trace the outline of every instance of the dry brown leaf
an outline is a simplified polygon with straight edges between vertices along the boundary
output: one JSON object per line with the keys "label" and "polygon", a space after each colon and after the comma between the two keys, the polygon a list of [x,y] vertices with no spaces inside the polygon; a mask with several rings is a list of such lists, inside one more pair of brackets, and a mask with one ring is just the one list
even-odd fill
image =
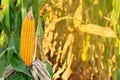
{"label": "dry brown leaf", "polygon": [[74,36],[70,46],[68,52],[67,58],[66,62],[67,60],[67,65],[71,66],[73,59],[73,55],[74,57],[72,50],[73,48],[74,38]]}
{"label": "dry brown leaf", "polygon": [[55,73],[56,70],[58,66],[58,63],[55,63],[52,68],[53,73]]}
{"label": "dry brown leaf", "polygon": [[47,70],[46,65],[44,63],[37,59],[38,60],[35,60],[32,64],[30,68],[30,71],[34,79],[35,80],[40,80],[38,79],[43,80],[51,80],[51,76],[50,76],[48,71]]}
{"label": "dry brown leaf", "polygon": [[64,80],[68,80],[70,76],[72,73],[72,72],[71,68],[70,68],[73,62],[74,55],[72,53],[69,59],[69,64],[68,64],[66,69],[62,75],[62,79]]}
{"label": "dry brown leaf", "polygon": [[57,52],[56,56],[57,55],[56,60],[57,64],[60,60],[60,58],[61,56],[59,52]]}
{"label": "dry brown leaf", "polygon": [[[15,71],[11,65],[8,65],[8,66],[4,73],[2,74],[3,80],[8,77],[13,73],[15,72]],[[1,79],[0,78],[0,80],[1,80]]]}
{"label": "dry brown leaf", "polygon": [[62,70],[60,67],[58,71],[57,69],[57,71],[53,76],[53,80],[58,80],[56,79],[60,78],[60,74],[65,70]]}
{"label": "dry brown leaf", "polygon": [[68,80],[70,76],[72,73],[72,72],[71,68],[67,68],[63,74],[62,75],[62,80]]}
{"label": "dry brown leaf", "polygon": [[63,73],[66,68],[66,63],[65,61],[63,65],[61,69],[60,67],[55,74],[53,76],[53,80],[58,80],[56,79],[60,78],[60,74]]}
{"label": "dry brown leaf", "polygon": [[53,57],[56,50],[55,47],[57,44],[56,40],[55,42],[54,40],[53,46],[51,52],[50,57]]}
{"label": "dry brown leaf", "polygon": [[79,27],[76,28],[78,29],[82,32],[85,32],[91,34],[98,35],[103,37],[107,37],[116,38],[116,35],[112,29],[108,27],[103,27],[98,25],[92,24],[83,24]]}
{"label": "dry brown leaf", "polygon": [[61,59],[60,62],[62,63],[65,59],[66,56],[68,52],[67,52],[70,46],[74,39],[74,38],[73,34],[69,34],[65,43],[64,48],[63,46],[63,51],[61,55]]}

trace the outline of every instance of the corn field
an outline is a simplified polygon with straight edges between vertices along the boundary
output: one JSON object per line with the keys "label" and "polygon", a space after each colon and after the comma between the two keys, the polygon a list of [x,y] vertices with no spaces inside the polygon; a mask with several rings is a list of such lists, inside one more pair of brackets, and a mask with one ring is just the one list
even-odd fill
{"label": "corn field", "polygon": [[0,80],[120,80],[120,23],[120,9],[119,0],[0,0]]}

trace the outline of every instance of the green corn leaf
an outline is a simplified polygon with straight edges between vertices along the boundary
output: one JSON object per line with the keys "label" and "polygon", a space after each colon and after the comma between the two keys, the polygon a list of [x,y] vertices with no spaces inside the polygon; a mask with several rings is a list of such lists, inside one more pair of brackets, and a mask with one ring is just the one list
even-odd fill
{"label": "green corn leaf", "polygon": [[117,76],[117,80],[120,80],[120,69],[117,69],[116,72]]}
{"label": "green corn leaf", "polygon": [[113,8],[111,16],[111,21],[113,25],[116,25],[118,22],[119,17],[120,13],[120,4],[119,6],[120,0],[113,0],[112,3]]}
{"label": "green corn leaf", "polygon": [[0,10],[0,22],[2,22],[4,18],[4,14],[3,11]]}
{"label": "green corn leaf", "polygon": [[8,51],[8,56],[7,54],[8,58],[8,61],[10,61],[13,55],[13,53],[19,53],[19,49],[20,45],[19,43],[20,43],[18,35],[14,34],[12,34],[10,39],[8,47],[13,47],[15,49],[9,50]]}
{"label": "green corn leaf", "polygon": [[0,47],[0,77],[1,77],[3,73],[6,69],[8,64],[7,59],[7,57],[5,53],[6,53],[6,50]]}
{"label": "green corn leaf", "polygon": [[25,74],[24,76],[22,73],[18,72],[17,73],[11,76],[11,80],[26,80]]}
{"label": "green corn leaf", "polygon": [[33,80],[33,79],[28,77],[22,73],[21,72],[17,72],[17,73],[11,76],[11,80]]}
{"label": "green corn leaf", "polygon": [[24,63],[21,59],[19,55],[15,53],[14,53],[11,59],[10,63],[15,70],[19,72],[23,73],[28,76],[31,77],[31,75],[27,69]]}
{"label": "green corn leaf", "polygon": [[38,36],[40,36],[40,41],[42,44],[42,42],[44,35],[44,31],[43,31],[41,19],[39,17],[38,28]]}
{"label": "green corn leaf", "polygon": [[34,0],[24,0],[24,4],[27,9],[31,6]]}
{"label": "green corn leaf", "polygon": [[15,21],[15,32],[20,38],[21,29],[22,23],[22,19],[20,11],[16,16]]}
{"label": "green corn leaf", "polygon": [[46,60],[46,65],[48,66],[46,66],[49,73],[52,79],[53,74],[52,69],[52,68],[51,64],[47,61]]}
{"label": "green corn leaf", "polygon": [[34,0],[33,3],[32,7],[33,13],[35,19],[36,25],[37,27],[39,15],[39,11],[38,0]]}
{"label": "green corn leaf", "polygon": [[27,13],[27,9],[25,7],[25,1],[23,0],[21,0],[21,4],[22,6],[21,10],[22,20],[23,20]]}

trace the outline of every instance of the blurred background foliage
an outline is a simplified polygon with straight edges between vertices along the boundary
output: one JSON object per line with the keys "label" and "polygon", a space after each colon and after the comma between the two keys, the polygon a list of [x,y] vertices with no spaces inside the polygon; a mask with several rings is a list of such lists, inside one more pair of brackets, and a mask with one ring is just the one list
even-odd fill
{"label": "blurred background foliage", "polygon": [[68,0],[49,0],[43,5],[45,6],[41,8],[40,13],[43,18],[45,22],[45,27],[43,45],[43,50],[45,55],[47,56],[51,63],[53,68],[53,80],[105,80],[119,80],[120,78],[120,65],[119,61],[120,55],[120,50],[119,29],[119,19],[120,11],[119,0]]}
{"label": "blurred background foliage", "polygon": [[[20,32],[21,28],[21,22],[28,7],[32,4],[34,4],[34,5],[35,12],[33,9],[34,16],[37,22],[38,20],[38,16],[36,8],[36,6],[41,9],[39,9],[39,14],[43,23],[44,30],[44,37],[42,36],[43,37],[42,46],[43,52],[49,63],[51,63],[52,67],[53,75],[53,80],[119,80],[120,78],[120,23],[119,25],[120,18],[120,4],[119,6],[120,1],[118,0],[64,0],[39,0],[41,4],[39,5],[35,5],[37,3],[31,3],[32,0],[27,1],[24,5],[20,5],[19,2],[21,0],[15,1],[17,0],[10,0],[11,3],[8,9],[8,5],[4,10],[9,11],[4,14],[4,11],[0,11],[0,22],[1,20],[0,27],[1,31],[0,40],[0,52],[1,52],[7,47],[8,53],[7,55],[11,56],[13,55],[9,54],[14,52],[19,53],[19,44],[17,45],[15,44],[19,43]],[[2,68],[0,74],[4,71],[9,60],[6,61],[6,59],[11,59],[6,57],[6,53],[0,60],[5,59],[2,64],[4,64],[5,67]],[[43,59],[42,55],[37,54],[37,59],[38,58]],[[23,72],[29,76],[30,76],[27,71],[23,70]],[[12,1],[17,2],[15,7]],[[38,47],[37,52],[37,53],[41,52]],[[39,32],[40,37],[43,33]],[[6,21],[10,19],[10,23]],[[3,53],[1,53],[0,56],[3,55]],[[49,67],[48,65],[48,71],[50,68]],[[14,63],[12,62],[10,61],[10,63]],[[10,17],[7,16],[10,15]],[[40,45],[40,43],[37,44]],[[1,8],[3,7],[2,5]],[[14,49],[15,46],[15,51]]]}

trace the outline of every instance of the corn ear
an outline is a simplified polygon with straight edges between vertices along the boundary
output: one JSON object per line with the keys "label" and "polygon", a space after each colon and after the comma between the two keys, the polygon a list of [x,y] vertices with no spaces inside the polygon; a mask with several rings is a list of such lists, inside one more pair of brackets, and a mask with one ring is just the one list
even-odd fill
{"label": "corn ear", "polygon": [[20,45],[20,55],[26,66],[29,67],[31,64],[33,60],[34,54],[35,40],[35,19],[32,17],[30,17],[26,16],[23,21],[22,24],[21,34]]}

